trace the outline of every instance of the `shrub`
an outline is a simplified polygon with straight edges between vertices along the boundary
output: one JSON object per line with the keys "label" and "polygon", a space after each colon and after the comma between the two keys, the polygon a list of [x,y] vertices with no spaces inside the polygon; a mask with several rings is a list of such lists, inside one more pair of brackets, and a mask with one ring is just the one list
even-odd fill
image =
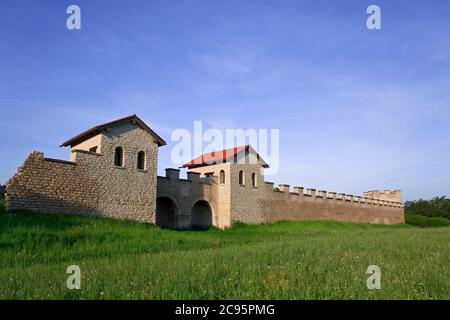
{"label": "shrub", "polygon": [[429,217],[427,216],[408,213],[406,213],[405,218],[407,224],[422,228],[441,227],[446,227],[450,226],[450,219],[445,218],[441,217]]}
{"label": "shrub", "polygon": [[430,200],[423,200],[421,199],[413,201],[407,201],[405,204],[405,212],[409,214],[416,215],[431,217],[444,217],[450,219],[450,200],[444,196],[440,197],[436,197]]}
{"label": "shrub", "polygon": [[2,185],[0,185],[0,209],[3,205],[6,192],[6,186]]}

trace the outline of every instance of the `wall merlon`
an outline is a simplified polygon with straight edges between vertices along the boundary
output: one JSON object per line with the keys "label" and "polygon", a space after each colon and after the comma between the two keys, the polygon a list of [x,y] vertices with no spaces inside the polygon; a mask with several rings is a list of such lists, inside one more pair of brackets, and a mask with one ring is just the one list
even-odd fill
{"label": "wall merlon", "polygon": [[318,197],[325,198],[326,200],[327,195],[327,191],[323,190],[319,190],[317,196]]}
{"label": "wall merlon", "polygon": [[297,187],[299,186],[295,187],[294,188],[294,193],[296,193],[300,195],[301,196],[303,196],[304,192],[304,188],[302,187]]}
{"label": "wall merlon", "polygon": [[215,181],[215,180],[214,176],[210,175],[204,175],[206,176],[201,176],[199,180],[200,183],[202,184],[206,184],[210,185],[214,183]]}
{"label": "wall merlon", "polygon": [[290,185],[284,184],[280,184],[279,187],[280,192],[284,192],[289,193],[290,187]]}
{"label": "wall merlon", "polygon": [[167,178],[173,180],[179,180],[179,178],[180,170],[178,169],[170,168],[166,168],[165,170]]}
{"label": "wall merlon", "polygon": [[187,179],[193,182],[194,183],[199,183],[200,177],[200,173],[194,172],[187,172]]}
{"label": "wall merlon", "polygon": [[311,188],[307,188],[307,196],[309,196],[313,198],[317,197],[316,196],[316,189]]}

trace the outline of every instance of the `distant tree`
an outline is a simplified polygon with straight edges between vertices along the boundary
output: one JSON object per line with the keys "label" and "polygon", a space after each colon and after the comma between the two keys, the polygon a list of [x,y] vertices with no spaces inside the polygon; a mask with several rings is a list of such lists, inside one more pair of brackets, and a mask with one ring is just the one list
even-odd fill
{"label": "distant tree", "polygon": [[0,185],[0,206],[4,203],[4,199],[6,191],[6,186],[2,185]]}
{"label": "distant tree", "polygon": [[444,196],[440,197],[435,197],[430,200],[425,200],[421,199],[413,201],[407,201],[405,204],[405,209],[406,213],[407,213],[432,217],[445,217],[450,219],[450,200]]}
{"label": "distant tree", "polygon": [[280,188],[279,187],[275,187],[274,190],[276,192],[280,192]]}

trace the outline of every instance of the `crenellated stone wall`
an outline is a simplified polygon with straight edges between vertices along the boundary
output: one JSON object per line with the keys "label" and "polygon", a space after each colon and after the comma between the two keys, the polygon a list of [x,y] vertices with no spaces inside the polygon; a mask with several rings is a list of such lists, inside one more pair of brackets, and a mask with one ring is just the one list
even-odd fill
{"label": "crenellated stone wall", "polygon": [[[294,186],[292,192],[289,185],[279,184],[279,191],[275,191],[273,183],[264,181],[262,162],[248,160],[255,155],[244,153],[237,163],[222,163],[193,168],[187,172],[187,179],[180,179],[178,169],[166,169],[166,177],[157,177],[158,144],[153,136],[133,122],[127,122],[107,129],[71,148],[70,162],[45,158],[43,153],[32,152],[14,176],[6,183],[6,210],[26,209],[39,212],[97,215],[155,223],[159,218],[163,227],[185,228],[197,223],[226,228],[237,222],[253,224],[274,222],[281,220],[329,220],[385,224],[404,223],[404,212],[400,190],[380,192],[376,190],[364,193],[363,197]],[[115,166],[114,155],[117,147],[123,148],[123,165]],[[145,154],[145,170],[137,169],[137,156],[142,150]],[[222,170],[224,181],[219,180]]]}
{"label": "crenellated stone wall", "polygon": [[369,198],[384,200],[392,202],[402,202],[402,195],[400,190],[396,190],[392,191],[388,190],[385,190],[382,192],[378,190],[374,190],[372,191],[364,192],[364,197]]}
{"label": "crenellated stone wall", "polygon": [[283,220],[328,220],[380,224],[395,224],[404,223],[404,209],[402,203],[383,200],[343,194],[338,194],[321,190],[317,192],[315,189],[307,189],[305,194],[303,187],[295,187],[292,193],[288,185],[280,185],[279,192],[274,191],[273,183],[266,182],[265,192],[260,198],[258,210],[267,223]]}
{"label": "crenellated stone wall", "polygon": [[[197,168],[190,170],[204,175],[208,174],[214,176],[217,183],[221,169],[225,174],[225,183],[217,186],[219,194],[217,196],[221,222],[220,226],[227,227],[236,222],[241,222],[251,224],[270,223],[282,220],[329,220],[381,224],[393,224],[404,223],[404,209],[401,200],[401,192],[397,189],[394,193],[387,190],[383,193],[372,191],[373,197],[348,195],[343,193],[329,192],[310,188],[294,187],[292,193],[289,185],[279,184],[279,192],[275,190],[274,183],[264,181],[263,169],[257,164],[232,164],[226,163]],[[239,171],[243,171],[243,184],[239,183]],[[251,179],[253,173],[257,177],[254,186]],[[389,194],[394,201],[387,200],[383,195]],[[219,201],[225,194],[226,202]],[[172,187],[175,191],[178,187],[173,183]]]}

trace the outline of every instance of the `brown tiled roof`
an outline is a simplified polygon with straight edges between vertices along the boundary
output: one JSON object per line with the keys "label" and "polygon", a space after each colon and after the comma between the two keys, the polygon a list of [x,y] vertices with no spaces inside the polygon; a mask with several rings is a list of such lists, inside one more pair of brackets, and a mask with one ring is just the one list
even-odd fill
{"label": "brown tiled roof", "polygon": [[110,127],[120,124],[133,121],[135,123],[154,137],[159,146],[166,145],[166,142],[138,117],[136,114],[125,117],[96,126],[62,143],[60,147],[74,146],[100,133],[104,130]]}
{"label": "brown tiled roof", "polygon": [[[228,149],[221,150],[203,154],[188,162],[183,165],[183,167],[191,169],[192,168],[200,167],[208,165],[224,163],[228,162],[236,156],[243,151],[249,151],[250,149],[255,150],[249,145],[243,145],[245,146],[236,147]],[[258,159],[262,161],[264,167],[268,167],[267,163],[260,157],[258,153],[255,152]]]}

